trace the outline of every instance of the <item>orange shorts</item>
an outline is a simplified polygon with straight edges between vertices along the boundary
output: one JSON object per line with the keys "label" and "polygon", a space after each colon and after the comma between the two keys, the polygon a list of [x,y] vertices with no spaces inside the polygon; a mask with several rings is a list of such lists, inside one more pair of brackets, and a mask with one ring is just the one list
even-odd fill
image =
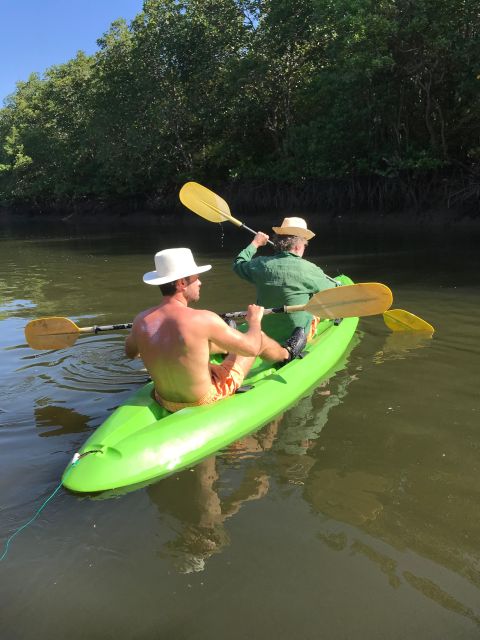
{"label": "orange shorts", "polygon": [[232,362],[218,364],[210,364],[211,382],[211,387],[201,398],[193,402],[179,402],[169,401],[161,398],[155,390],[155,400],[170,412],[176,412],[183,408],[212,404],[235,393],[242,383],[244,378],[244,372],[242,368]]}
{"label": "orange shorts", "polygon": [[317,316],[313,316],[309,332],[307,336],[307,342],[311,341],[315,335],[320,320]]}

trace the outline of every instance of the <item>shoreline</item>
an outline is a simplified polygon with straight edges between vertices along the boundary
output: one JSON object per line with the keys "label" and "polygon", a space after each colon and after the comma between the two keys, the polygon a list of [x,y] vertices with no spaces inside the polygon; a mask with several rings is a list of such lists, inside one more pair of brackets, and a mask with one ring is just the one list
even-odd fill
{"label": "shoreline", "polygon": [[[310,221],[314,220],[317,224],[338,227],[347,224],[350,228],[358,226],[365,228],[390,230],[401,229],[429,229],[444,230],[455,229],[468,231],[480,230],[480,216],[476,217],[450,209],[441,209],[426,211],[420,214],[410,211],[382,213],[374,212],[356,212],[334,213],[322,211],[276,211],[272,209],[269,213],[263,211],[254,215],[240,214],[234,210],[232,214],[248,226],[264,228],[288,215],[300,215]],[[166,228],[177,226],[204,226],[205,220],[179,206],[170,211],[163,210],[141,209],[131,212],[119,212],[118,208],[85,209],[72,211],[46,210],[41,211],[29,210],[23,206],[22,210],[0,207],[0,224],[10,226],[33,224],[63,225],[67,228],[71,226],[83,225],[104,227],[113,224],[128,228],[137,226],[160,225]],[[225,225],[230,226],[227,220]]]}

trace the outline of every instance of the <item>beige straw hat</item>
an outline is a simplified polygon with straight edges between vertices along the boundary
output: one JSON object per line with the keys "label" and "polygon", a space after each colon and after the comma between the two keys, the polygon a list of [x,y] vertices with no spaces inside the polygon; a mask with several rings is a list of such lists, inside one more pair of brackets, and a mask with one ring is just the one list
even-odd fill
{"label": "beige straw hat", "polygon": [[281,227],[272,227],[273,231],[278,235],[290,235],[299,237],[304,239],[309,240],[315,236],[315,234],[307,228],[307,224],[304,219],[297,217],[286,217],[282,222]]}

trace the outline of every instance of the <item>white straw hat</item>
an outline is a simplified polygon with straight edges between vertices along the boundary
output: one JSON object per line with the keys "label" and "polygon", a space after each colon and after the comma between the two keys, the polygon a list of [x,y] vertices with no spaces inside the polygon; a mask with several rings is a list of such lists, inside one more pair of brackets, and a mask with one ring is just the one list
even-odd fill
{"label": "white straw hat", "polygon": [[307,224],[304,219],[297,217],[284,218],[280,227],[272,227],[273,231],[278,235],[290,235],[299,237],[304,239],[309,240],[315,236],[315,234],[307,228]]}
{"label": "white straw hat", "polygon": [[175,248],[161,251],[156,253],[155,258],[155,264],[156,270],[144,274],[143,279],[144,282],[151,285],[160,285],[193,275],[199,274],[211,269],[211,265],[199,266],[195,263],[191,250],[187,248]]}

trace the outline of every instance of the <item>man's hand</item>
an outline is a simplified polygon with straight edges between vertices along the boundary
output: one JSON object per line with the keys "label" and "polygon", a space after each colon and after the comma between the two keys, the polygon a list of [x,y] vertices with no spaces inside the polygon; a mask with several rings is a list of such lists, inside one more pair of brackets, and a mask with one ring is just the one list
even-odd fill
{"label": "man's hand", "polygon": [[259,326],[264,313],[264,307],[252,304],[248,306],[246,317],[246,320],[249,326],[249,327],[257,325]]}
{"label": "man's hand", "polygon": [[259,247],[264,246],[268,243],[269,239],[268,235],[262,232],[257,232],[253,240],[252,239],[252,244],[258,249]]}

